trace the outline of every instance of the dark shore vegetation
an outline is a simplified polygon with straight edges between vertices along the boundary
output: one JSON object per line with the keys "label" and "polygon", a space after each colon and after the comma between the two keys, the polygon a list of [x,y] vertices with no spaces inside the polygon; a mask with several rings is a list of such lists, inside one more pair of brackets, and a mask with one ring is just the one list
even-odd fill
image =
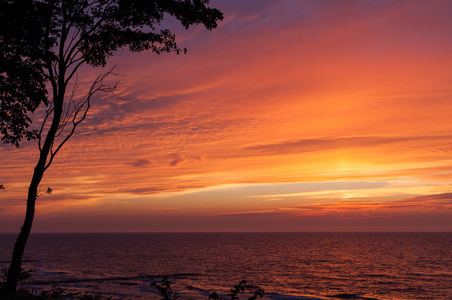
{"label": "dark shore vegetation", "polygon": [[[60,287],[55,284],[50,290],[43,290],[38,294],[25,288],[18,288],[14,297],[9,299],[0,299],[1,300],[105,300],[112,299],[112,297],[108,297],[97,294],[91,294],[87,292],[83,294],[79,292],[77,293],[67,293]],[[163,276],[160,281],[152,279],[150,285],[159,293],[162,300],[175,300],[180,298],[179,294],[171,288],[171,283],[167,276]],[[230,290],[230,293],[226,294],[225,298],[215,291],[211,292],[206,299],[209,300],[227,300],[229,299],[234,300],[241,299],[238,294],[245,292],[247,280],[242,280]],[[252,295],[247,298],[249,300],[255,300],[264,296],[265,290],[262,288],[257,288]],[[22,271],[20,281],[24,281],[29,279],[33,270]],[[114,280],[118,278],[115,277],[110,280]],[[155,299],[155,297],[150,298],[148,299]],[[105,278],[101,280],[109,280]],[[138,279],[140,276],[136,276]]]}

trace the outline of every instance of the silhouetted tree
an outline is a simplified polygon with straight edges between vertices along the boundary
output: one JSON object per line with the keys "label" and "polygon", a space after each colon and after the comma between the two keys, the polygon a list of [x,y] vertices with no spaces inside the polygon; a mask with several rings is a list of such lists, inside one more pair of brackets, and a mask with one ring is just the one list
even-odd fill
{"label": "silhouetted tree", "polygon": [[[14,248],[11,264],[7,273],[7,280],[1,291],[13,298],[21,270],[21,263],[25,247],[33,222],[38,187],[44,174],[61,148],[74,133],[75,129],[85,118],[90,106],[90,99],[97,91],[112,92],[117,84],[106,85],[103,80],[113,72],[113,68],[98,76],[84,95],[77,94],[76,73],[82,65],[89,65],[93,67],[105,67],[108,58],[121,48],[136,52],[148,50],[156,53],[169,52],[179,53],[181,49],[176,45],[175,36],[169,29],[158,29],[164,17],[172,16],[187,29],[193,24],[203,24],[209,31],[217,26],[217,22],[223,18],[222,13],[217,9],[208,7],[209,0],[0,0],[0,129],[3,142],[18,146],[23,139],[38,141],[39,156],[28,191],[26,215]],[[46,108],[42,123],[35,130],[30,129],[31,119],[29,115],[44,105]]]}

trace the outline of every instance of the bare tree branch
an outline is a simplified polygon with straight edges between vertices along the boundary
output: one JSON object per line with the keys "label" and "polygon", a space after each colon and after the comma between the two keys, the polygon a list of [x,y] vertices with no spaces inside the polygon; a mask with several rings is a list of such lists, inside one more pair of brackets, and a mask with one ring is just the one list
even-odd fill
{"label": "bare tree branch", "polygon": [[71,96],[70,96],[68,101],[65,101],[63,109],[64,111],[58,128],[58,132],[56,133],[55,137],[59,137],[64,130],[65,127],[69,121],[72,117],[78,106],[81,106],[75,104],[74,98],[79,86],[78,82],[78,78],[76,78],[72,90]]}
{"label": "bare tree branch", "polygon": [[41,143],[42,137],[42,133],[46,123],[49,117],[52,113],[54,109],[53,107],[53,103],[51,102],[49,107],[46,111],[46,115],[41,125],[38,135],[38,147],[40,151],[42,151],[42,147]]}
{"label": "bare tree branch", "polygon": [[[73,43],[77,41],[79,39],[80,35],[80,30],[79,28],[75,28],[75,30],[73,30],[72,36],[67,46],[65,53],[64,52],[65,57],[69,58],[71,57],[73,52],[74,52],[74,47]],[[69,28],[73,28],[72,24],[69,24]],[[67,60],[66,62],[68,62]]]}
{"label": "bare tree branch", "polygon": [[[59,151],[66,142],[71,138],[74,133],[76,128],[86,117],[91,105],[90,101],[92,96],[98,92],[104,92],[111,93],[116,96],[113,91],[118,87],[118,82],[112,85],[107,85],[102,82],[110,75],[119,75],[114,72],[115,66],[107,72],[98,76],[94,82],[92,83],[90,88],[86,95],[77,103],[73,100],[75,94],[72,94],[70,102],[72,103],[72,109],[66,117],[72,117],[72,127],[70,132],[66,136],[60,144],[53,151],[53,143],[50,154],[50,158],[44,169],[46,170],[51,164],[54,158]],[[64,120],[64,124],[60,126],[58,136],[61,134],[64,128],[69,121],[70,120]],[[76,87],[75,86],[72,93],[76,93],[75,92]],[[80,112],[81,116],[79,117]]]}
{"label": "bare tree branch", "polygon": [[87,61],[83,58],[81,57],[73,60],[72,59],[68,67],[74,63],[77,62],[76,66],[74,68],[69,75],[65,81],[65,86],[67,86],[67,85],[72,78],[76,73],[79,67]]}

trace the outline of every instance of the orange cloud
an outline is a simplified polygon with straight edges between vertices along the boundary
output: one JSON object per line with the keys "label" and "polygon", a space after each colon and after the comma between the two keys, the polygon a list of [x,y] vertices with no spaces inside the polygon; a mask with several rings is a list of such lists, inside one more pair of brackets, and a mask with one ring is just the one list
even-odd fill
{"label": "orange cloud", "polygon": [[[451,140],[452,136],[424,136],[402,137],[383,137],[379,136],[369,137],[358,136],[356,137],[339,137],[335,138],[331,137],[312,139],[304,139],[273,144],[252,146],[246,147],[245,150],[250,150],[267,154],[275,154],[279,155],[283,154],[316,151],[329,151],[337,149],[357,148],[366,147],[374,147],[388,144],[399,143],[411,143],[418,145],[423,142],[436,141],[442,142]],[[443,148],[438,150],[433,150],[434,152],[447,153]]]}
{"label": "orange cloud", "polygon": [[283,210],[289,211],[293,214],[299,216],[316,214],[341,213],[346,213],[351,212],[358,213],[363,217],[372,216],[373,214],[396,213],[399,211],[406,213],[414,211],[433,211],[437,210],[441,211],[445,210],[452,211],[452,193],[443,193],[445,194],[430,195],[413,197],[399,200],[382,202],[375,202],[371,200],[367,201],[342,201],[335,203],[299,206],[290,208],[283,208]]}
{"label": "orange cloud", "polygon": [[[38,210],[57,219],[56,212],[108,210],[110,214],[164,213],[166,208],[178,208],[173,213],[212,229],[201,218],[214,218],[268,217],[282,229],[299,228],[283,225],[278,217],[288,214],[284,207],[320,220],[316,228],[334,228],[332,215],[343,213],[350,217],[379,215],[381,211],[402,215],[403,210],[436,212],[450,210],[449,200],[444,198],[450,192],[452,175],[451,143],[452,119],[452,72],[451,7],[447,1],[295,1],[283,2],[261,0],[255,1],[217,1],[213,4],[225,12],[225,20],[216,31],[206,32],[197,28],[188,32],[172,24],[182,47],[190,48],[187,55],[152,55],[148,53],[121,53],[110,60],[122,74],[117,98],[99,94],[93,98],[93,108],[74,136],[56,157],[41,185],[53,187],[54,195],[38,199]],[[25,144],[20,150],[0,146],[0,181],[7,189],[0,192],[0,220],[9,214],[20,215],[27,187],[37,157],[36,144]],[[320,181],[329,186],[321,194],[306,196],[306,190],[293,191],[290,183],[304,183],[314,185]],[[101,70],[95,69],[78,76],[88,83]],[[381,183],[373,188],[357,189],[362,182]],[[339,182],[350,183],[341,193],[334,189]],[[254,191],[249,185],[268,192],[267,198]],[[415,198],[442,194],[441,199],[427,198]],[[322,198],[332,202],[312,203]],[[190,228],[186,222],[177,228]],[[263,220],[259,228],[267,228]]]}

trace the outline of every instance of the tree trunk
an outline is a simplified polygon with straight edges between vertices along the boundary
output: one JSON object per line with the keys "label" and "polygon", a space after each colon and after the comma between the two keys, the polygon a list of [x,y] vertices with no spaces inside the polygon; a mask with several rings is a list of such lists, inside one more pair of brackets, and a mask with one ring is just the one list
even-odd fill
{"label": "tree trunk", "polygon": [[26,243],[28,239],[32,226],[34,217],[35,209],[35,204],[37,196],[37,189],[40,181],[41,181],[44,171],[43,167],[38,171],[38,165],[34,172],[32,183],[30,185],[28,193],[27,206],[25,219],[22,227],[18,237],[15,244],[11,263],[8,272],[7,276],[7,280],[4,287],[6,293],[5,297],[12,299],[14,299],[18,281],[20,280],[21,269],[21,265]]}
{"label": "tree trunk", "polygon": [[27,241],[32,227],[35,211],[35,205],[37,197],[38,187],[43,177],[45,170],[45,166],[51,145],[50,140],[54,140],[56,130],[52,133],[49,129],[49,134],[46,139],[45,146],[40,153],[40,158],[34,170],[33,176],[29,188],[28,193],[26,213],[23,225],[16,241],[13,252],[11,263],[9,269],[8,268],[7,280],[4,286],[4,291],[5,289],[7,299],[14,299],[17,285],[20,279],[21,271],[21,264]]}
{"label": "tree trunk", "polygon": [[57,97],[52,123],[47,134],[44,144],[40,152],[39,160],[34,170],[33,176],[29,188],[28,193],[26,213],[24,221],[14,247],[11,263],[9,269],[8,268],[7,280],[0,292],[1,299],[14,299],[18,282],[19,282],[22,268],[21,269],[22,260],[26,244],[31,231],[35,212],[35,205],[38,194],[38,188],[47,167],[48,167],[47,162],[60,122],[62,114],[62,109],[63,97]]}

